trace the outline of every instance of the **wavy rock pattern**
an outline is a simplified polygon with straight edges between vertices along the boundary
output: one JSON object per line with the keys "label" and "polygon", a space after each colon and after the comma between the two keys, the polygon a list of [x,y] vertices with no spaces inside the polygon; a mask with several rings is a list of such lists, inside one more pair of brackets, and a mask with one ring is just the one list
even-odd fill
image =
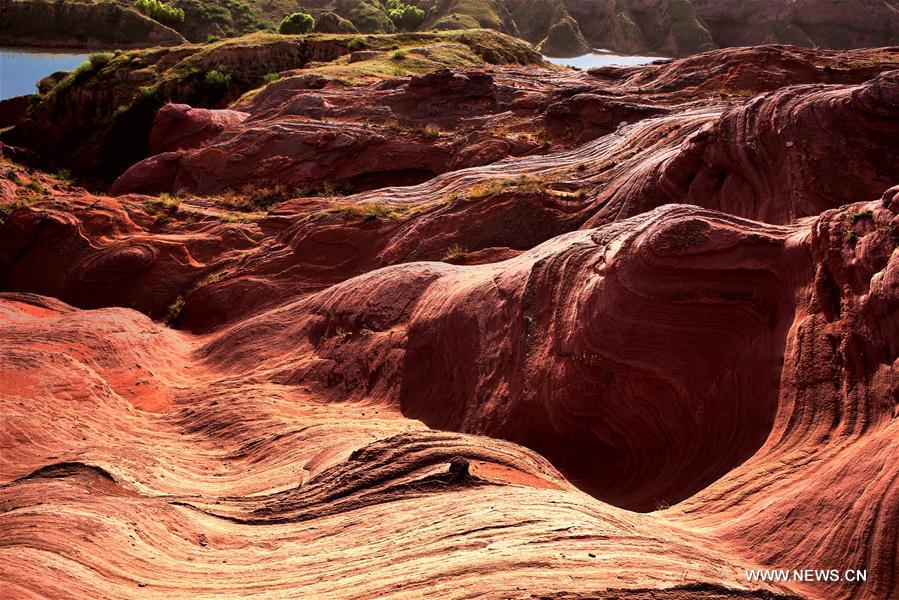
{"label": "wavy rock pattern", "polygon": [[[793,252],[771,231],[689,209],[671,208],[601,229],[557,237],[512,261],[476,267],[436,267],[426,263],[412,263],[351,280],[294,304],[245,321],[214,341],[208,352],[217,363],[242,364],[248,355],[261,356],[267,371],[275,367],[284,383],[317,380],[336,398],[378,398],[435,428],[466,431],[510,439],[537,449],[584,487],[610,503],[648,510],[663,501],[682,500],[746,458],[763,443],[773,418],[785,335],[792,315],[792,291],[780,282],[797,280],[789,265]],[[646,404],[653,404],[654,419],[647,419]],[[298,353],[317,356],[300,361]],[[664,286],[655,282],[664,273]]]}
{"label": "wavy rock pattern", "polygon": [[[190,196],[177,203],[136,195],[96,196],[5,163],[0,233],[0,458],[0,580],[8,597],[497,598],[892,598],[896,596],[899,430],[899,190],[895,177],[899,104],[894,50],[831,53],[767,47],[722,51],[664,64],[572,74],[515,68],[464,70],[359,87],[359,101],[330,81],[286,77],[224,113],[171,106],[158,119],[160,150],[175,157],[172,181],[218,189],[253,180],[251,170],[215,170],[210,156],[236,141],[278,135],[292,148],[299,130],[347,135],[467,149],[483,127],[494,140],[524,134],[520,149],[407,186],[380,186],[345,197],[296,197],[257,214],[228,212],[228,197]],[[867,582],[749,583],[746,569],[866,569]],[[117,185],[161,180],[155,157],[136,165]],[[470,136],[429,138],[415,130],[438,118]],[[174,137],[166,120],[197,125]],[[434,89],[452,89],[452,107],[440,103]],[[350,166],[321,180],[339,183]]]}

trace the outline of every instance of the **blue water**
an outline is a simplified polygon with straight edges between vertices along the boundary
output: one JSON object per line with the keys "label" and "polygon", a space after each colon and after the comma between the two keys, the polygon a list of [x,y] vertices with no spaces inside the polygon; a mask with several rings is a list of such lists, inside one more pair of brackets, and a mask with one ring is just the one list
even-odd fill
{"label": "blue water", "polygon": [[565,66],[573,66],[584,70],[596,67],[609,66],[633,66],[645,64],[658,60],[666,60],[666,57],[654,56],[634,56],[620,55],[599,51],[595,51],[592,53],[572,58],[556,58],[544,56],[546,60],[552,63]]}
{"label": "blue water", "polygon": [[56,51],[41,49],[37,50],[18,48],[0,48],[0,100],[18,96],[36,93],[36,84],[40,79],[57,71],[71,71],[85,61],[89,55],[84,53],[73,53],[69,51]]}

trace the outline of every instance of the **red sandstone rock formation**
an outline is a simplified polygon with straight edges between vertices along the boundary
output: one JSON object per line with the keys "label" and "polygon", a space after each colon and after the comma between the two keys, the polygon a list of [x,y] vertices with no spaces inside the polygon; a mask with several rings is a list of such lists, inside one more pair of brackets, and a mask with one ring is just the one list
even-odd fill
{"label": "red sandstone rock formation", "polygon": [[[158,154],[134,165],[114,183],[113,192],[218,192],[230,188],[240,188],[260,180],[301,188],[337,183],[364,189],[391,184],[413,184],[450,170],[485,164],[508,156],[533,150],[537,144],[530,139],[491,133],[485,127],[492,118],[507,112],[519,91],[507,82],[496,82],[491,74],[478,69],[459,74],[445,70],[400,81],[350,88],[319,78],[291,77],[272,84],[239,107],[253,117],[236,119],[234,111],[189,111],[172,105],[159,112],[150,137],[151,151]],[[191,141],[189,145],[153,143],[167,137],[174,125]],[[229,125],[208,127],[208,121]]]}
{"label": "red sandstone rock formation", "polygon": [[[572,74],[511,68],[449,72],[348,89],[324,80],[285,78],[224,112],[169,105],[156,118],[154,156],[136,165],[117,182],[119,189],[214,190],[273,181],[331,183],[386,173],[357,195],[289,198],[266,211],[238,204],[242,195],[166,197],[97,195],[5,162],[0,167],[0,399],[0,579],[11,597],[332,597],[894,598],[897,592],[899,317],[898,65],[893,50],[828,53],[768,47],[717,52],[660,65]],[[748,582],[746,569],[866,569],[867,582]],[[416,165],[502,139],[512,145],[521,145],[489,159],[448,157],[440,175],[407,187],[404,173]],[[377,148],[396,150],[400,163],[377,154]],[[426,133],[429,122],[457,133]]]}

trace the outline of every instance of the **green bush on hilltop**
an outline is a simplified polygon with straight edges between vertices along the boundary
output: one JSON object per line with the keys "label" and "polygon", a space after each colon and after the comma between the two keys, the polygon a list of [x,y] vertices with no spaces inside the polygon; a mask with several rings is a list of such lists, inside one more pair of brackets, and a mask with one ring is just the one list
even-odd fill
{"label": "green bush on hilltop", "polygon": [[137,10],[143,14],[159,22],[172,24],[183,23],[185,18],[184,9],[176,8],[158,0],[135,0],[134,5]]}
{"label": "green bush on hilltop", "polygon": [[302,12],[298,12],[287,16],[283,19],[279,27],[279,33],[284,34],[303,34],[311,32],[315,26],[315,19],[310,15]]}
{"label": "green bush on hilltop", "polygon": [[94,53],[90,55],[88,60],[90,64],[93,69],[99,69],[105,66],[115,57],[114,53],[110,52],[100,52],[98,53]]}
{"label": "green bush on hilltop", "polygon": [[190,26],[177,28],[186,32],[193,32],[194,37],[200,39],[204,36],[223,38],[265,29],[275,30],[270,23],[260,20],[255,8],[244,0],[168,0],[185,11],[185,21],[189,22]]}
{"label": "green bush on hilltop", "polygon": [[364,40],[357,38],[353,38],[355,39],[350,40],[347,46],[349,50],[354,51],[362,50],[368,47]]}
{"label": "green bush on hilltop", "polygon": [[416,6],[406,4],[399,0],[387,0],[385,6],[388,16],[398,30],[405,31],[414,31],[425,21],[425,12]]}
{"label": "green bush on hilltop", "polygon": [[337,0],[335,7],[336,12],[350,20],[360,33],[392,33],[396,29],[386,12],[384,5],[377,0]]}

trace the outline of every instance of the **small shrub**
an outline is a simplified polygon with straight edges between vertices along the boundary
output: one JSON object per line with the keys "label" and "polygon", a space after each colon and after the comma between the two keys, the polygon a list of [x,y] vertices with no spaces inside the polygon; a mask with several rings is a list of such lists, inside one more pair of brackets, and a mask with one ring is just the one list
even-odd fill
{"label": "small shrub", "polygon": [[157,86],[146,86],[139,88],[137,96],[139,100],[147,100],[156,97],[159,91]]}
{"label": "small shrub", "polygon": [[266,85],[274,82],[280,78],[280,73],[271,72],[264,75],[263,81]]}
{"label": "small shrub", "polygon": [[180,205],[180,200],[166,193],[164,193],[155,198],[150,199],[144,202],[144,207],[147,213],[153,215],[169,214],[169,215],[178,213]]}
{"label": "small shrub", "polygon": [[230,213],[221,213],[219,216],[219,220],[224,223],[250,223],[257,222],[260,218],[249,215],[237,215]]}
{"label": "small shrub", "polygon": [[94,67],[93,63],[89,59],[76,68],[72,73],[71,78],[77,80],[86,77],[94,71]]}
{"label": "small shrub", "polygon": [[231,75],[224,70],[212,69],[205,74],[205,82],[209,88],[216,90],[225,90],[230,86],[231,80]]}
{"label": "small shrub", "polygon": [[396,61],[404,60],[407,56],[405,51],[401,50],[395,50],[392,54],[391,56],[392,60],[398,60]]}
{"label": "small shrub", "polygon": [[477,184],[470,188],[466,194],[468,198],[472,200],[479,199],[495,195],[501,193],[505,187],[505,183],[496,179]]}
{"label": "small shrub", "polygon": [[323,197],[346,196],[356,193],[356,190],[349,184],[345,182],[341,183],[326,182],[323,186],[311,189],[306,191],[306,195],[310,197]]}
{"label": "small shrub", "polygon": [[70,170],[66,169],[59,169],[54,176],[57,180],[62,181],[71,181],[72,177]]}
{"label": "small shrub", "polygon": [[440,129],[436,125],[428,124],[419,131],[425,137],[434,139],[440,137]]}
{"label": "small shrub", "polygon": [[873,210],[866,210],[848,215],[847,219],[853,224],[857,223],[862,220],[867,219],[873,219]]}
{"label": "small shrub", "polygon": [[359,38],[354,38],[349,42],[347,46],[349,50],[354,51],[362,50],[368,47],[365,41]]}
{"label": "small shrub", "polygon": [[424,21],[426,16],[424,11],[416,6],[406,4],[399,0],[387,0],[385,7],[388,16],[397,30],[406,31],[412,31],[418,28]]}
{"label": "small shrub", "polygon": [[180,316],[183,310],[185,302],[184,297],[179,295],[168,307],[166,319],[166,323],[171,324],[175,323]]}
{"label": "small shrub", "polygon": [[248,186],[239,190],[231,190],[222,195],[219,199],[220,204],[230,209],[245,212],[250,212],[268,209],[275,204],[300,195],[297,191],[282,185],[278,185],[270,187],[258,187]]}
{"label": "small shrub", "polygon": [[388,205],[379,203],[375,203],[364,207],[363,220],[366,221],[376,220],[390,218],[394,217],[396,213],[393,208]]}
{"label": "small shrub", "polygon": [[309,33],[315,28],[315,19],[310,15],[302,12],[298,12],[287,16],[283,19],[279,27],[278,32],[282,34],[304,34]]}
{"label": "small shrub", "polygon": [[855,245],[858,239],[858,234],[853,231],[848,231],[845,236],[847,242],[851,245]]}
{"label": "small shrub", "polygon": [[143,14],[159,22],[171,24],[183,23],[185,19],[184,9],[176,8],[158,0],[135,0],[134,5],[137,10]]}
{"label": "small shrub", "polygon": [[111,52],[102,52],[98,53],[94,53],[89,56],[88,61],[93,69],[100,69],[109,63],[113,59],[115,55]]}
{"label": "small shrub", "polygon": [[373,202],[369,203],[344,205],[332,210],[328,212],[338,213],[349,217],[362,219],[364,221],[369,221],[396,218],[398,215],[397,209],[390,205],[379,202]]}
{"label": "small shrub", "polygon": [[214,43],[220,41],[221,39],[219,36],[211,34],[207,34],[206,41],[208,43]]}
{"label": "small shrub", "polygon": [[455,244],[449,248],[448,248],[442,260],[445,261],[459,261],[463,260],[467,257],[468,253],[466,248],[458,244]]}

